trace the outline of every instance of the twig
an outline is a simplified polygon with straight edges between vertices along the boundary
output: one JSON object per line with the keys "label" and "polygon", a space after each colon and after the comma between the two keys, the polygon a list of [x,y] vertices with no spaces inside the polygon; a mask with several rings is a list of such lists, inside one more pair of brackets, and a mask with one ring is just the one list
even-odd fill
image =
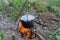
{"label": "twig", "polygon": [[26,1],[23,5],[21,9],[20,11],[19,9],[20,12],[16,18],[16,20],[17,22],[17,18],[18,20],[22,14],[24,8],[26,3],[27,3],[27,0]]}
{"label": "twig", "polygon": [[12,36],[12,40],[15,40],[15,36]]}
{"label": "twig", "polygon": [[35,33],[37,37],[38,35],[39,40],[45,40],[40,34],[36,33]]}

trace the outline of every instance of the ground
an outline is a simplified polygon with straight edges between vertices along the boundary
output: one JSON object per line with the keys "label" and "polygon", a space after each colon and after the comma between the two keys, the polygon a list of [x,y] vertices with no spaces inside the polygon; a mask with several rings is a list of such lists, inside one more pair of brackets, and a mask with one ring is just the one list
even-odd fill
{"label": "ground", "polygon": [[[56,29],[58,28],[57,24],[60,20],[60,14],[55,14],[57,15],[50,13],[37,13],[35,12],[37,11],[33,10],[29,12],[25,12],[27,13],[31,14],[30,13],[36,17],[34,24],[34,27],[36,27],[37,33],[41,35],[42,35],[45,40],[56,40],[55,36],[53,35],[52,34],[52,33],[58,31]],[[3,40],[13,40],[13,38],[16,40],[25,40],[25,39],[20,37],[20,34],[17,33],[17,25],[18,25],[17,21],[15,22],[13,22],[9,19],[10,18],[3,14],[1,15],[0,16],[0,33],[4,32],[5,36],[5,39]],[[11,36],[15,36],[15,38],[13,37]],[[39,39],[35,39],[33,40],[37,40]]]}

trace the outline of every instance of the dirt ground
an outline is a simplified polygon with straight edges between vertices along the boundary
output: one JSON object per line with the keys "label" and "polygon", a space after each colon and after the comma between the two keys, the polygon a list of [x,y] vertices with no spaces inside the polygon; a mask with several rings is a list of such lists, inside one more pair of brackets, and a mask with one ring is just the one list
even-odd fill
{"label": "dirt ground", "polygon": [[[33,11],[29,12],[25,12],[28,13],[30,14],[30,12],[33,16],[34,14],[36,18],[34,23],[34,27],[36,27],[37,33],[38,33],[43,36],[44,39],[47,40],[56,40],[54,35],[51,34],[57,31],[56,29],[60,27],[57,26],[57,24],[60,20],[60,14],[54,15],[56,14],[48,13],[36,13],[34,9]],[[22,38],[20,34],[17,33],[17,27],[18,23],[16,22],[11,22],[11,20],[5,15],[0,15],[0,33],[4,32],[5,34],[5,39],[3,40],[13,40],[13,38],[16,40],[27,40],[23,38]],[[33,40],[38,40],[38,38],[37,38]],[[15,38],[13,37],[11,36],[15,36]]]}

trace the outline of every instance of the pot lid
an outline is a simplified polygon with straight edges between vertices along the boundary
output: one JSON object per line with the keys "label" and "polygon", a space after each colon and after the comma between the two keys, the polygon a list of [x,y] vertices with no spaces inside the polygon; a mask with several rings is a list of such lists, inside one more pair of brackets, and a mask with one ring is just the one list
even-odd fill
{"label": "pot lid", "polygon": [[30,21],[35,19],[35,16],[26,14],[27,15],[24,15],[19,19],[25,21]]}

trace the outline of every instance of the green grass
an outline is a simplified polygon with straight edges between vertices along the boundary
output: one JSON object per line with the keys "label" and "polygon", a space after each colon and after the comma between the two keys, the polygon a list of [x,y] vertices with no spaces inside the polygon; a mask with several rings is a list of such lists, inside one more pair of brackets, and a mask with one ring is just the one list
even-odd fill
{"label": "green grass", "polygon": [[4,40],[5,35],[6,34],[2,33],[0,35],[0,40]]}
{"label": "green grass", "polygon": [[47,7],[48,11],[55,13],[58,13],[59,12],[57,7],[60,7],[60,0],[48,0],[48,6]]}
{"label": "green grass", "polygon": [[60,27],[60,22],[59,23],[58,21],[57,26]]}
{"label": "green grass", "polygon": [[45,10],[49,10],[47,11],[54,13],[58,13],[59,11],[57,7],[60,7],[60,0],[36,0],[34,3],[36,8],[37,8],[38,11],[42,12],[46,11],[44,12],[48,12]]}
{"label": "green grass", "polygon": [[45,4],[44,5],[43,0],[38,0],[34,2],[35,8],[37,8],[38,11],[43,12],[44,12],[47,6],[47,4]]}
{"label": "green grass", "polygon": [[3,1],[5,0],[0,0],[0,11],[1,11],[5,10],[6,6],[5,2]]}
{"label": "green grass", "polygon": [[[0,11],[2,12],[3,10],[3,12],[7,10],[5,9],[8,9],[7,7],[9,7],[9,10],[7,11],[9,11],[8,14],[9,18],[13,20],[15,20],[18,15],[20,14],[24,15],[22,14],[25,13],[27,9],[31,9],[30,8],[34,3],[34,5],[37,10],[37,11],[42,12],[48,12],[45,10],[49,10],[47,11],[54,13],[58,13],[60,11],[58,10],[60,7],[60,0],[37,0],[32,3],[31,2],[27,2],[26,1],[26,0],[17,0],[19,1],[15,0],[9,0],[9,5],[7,6],[4,1],[5,0],[0,0]],[[23,6],[23,11],[22,9],[23,13],[20,12],[20,11],[22,8]],[[26,2],[26,4],[25,5],[25,6],[22,5]],[[58,7],[59,7],[59,8],[58,9]]]}
{"label": "green grass", "polygon": [[55,6],[53,5],[57,6],[60,6],[60,0],[49,0],[49,5]]}

